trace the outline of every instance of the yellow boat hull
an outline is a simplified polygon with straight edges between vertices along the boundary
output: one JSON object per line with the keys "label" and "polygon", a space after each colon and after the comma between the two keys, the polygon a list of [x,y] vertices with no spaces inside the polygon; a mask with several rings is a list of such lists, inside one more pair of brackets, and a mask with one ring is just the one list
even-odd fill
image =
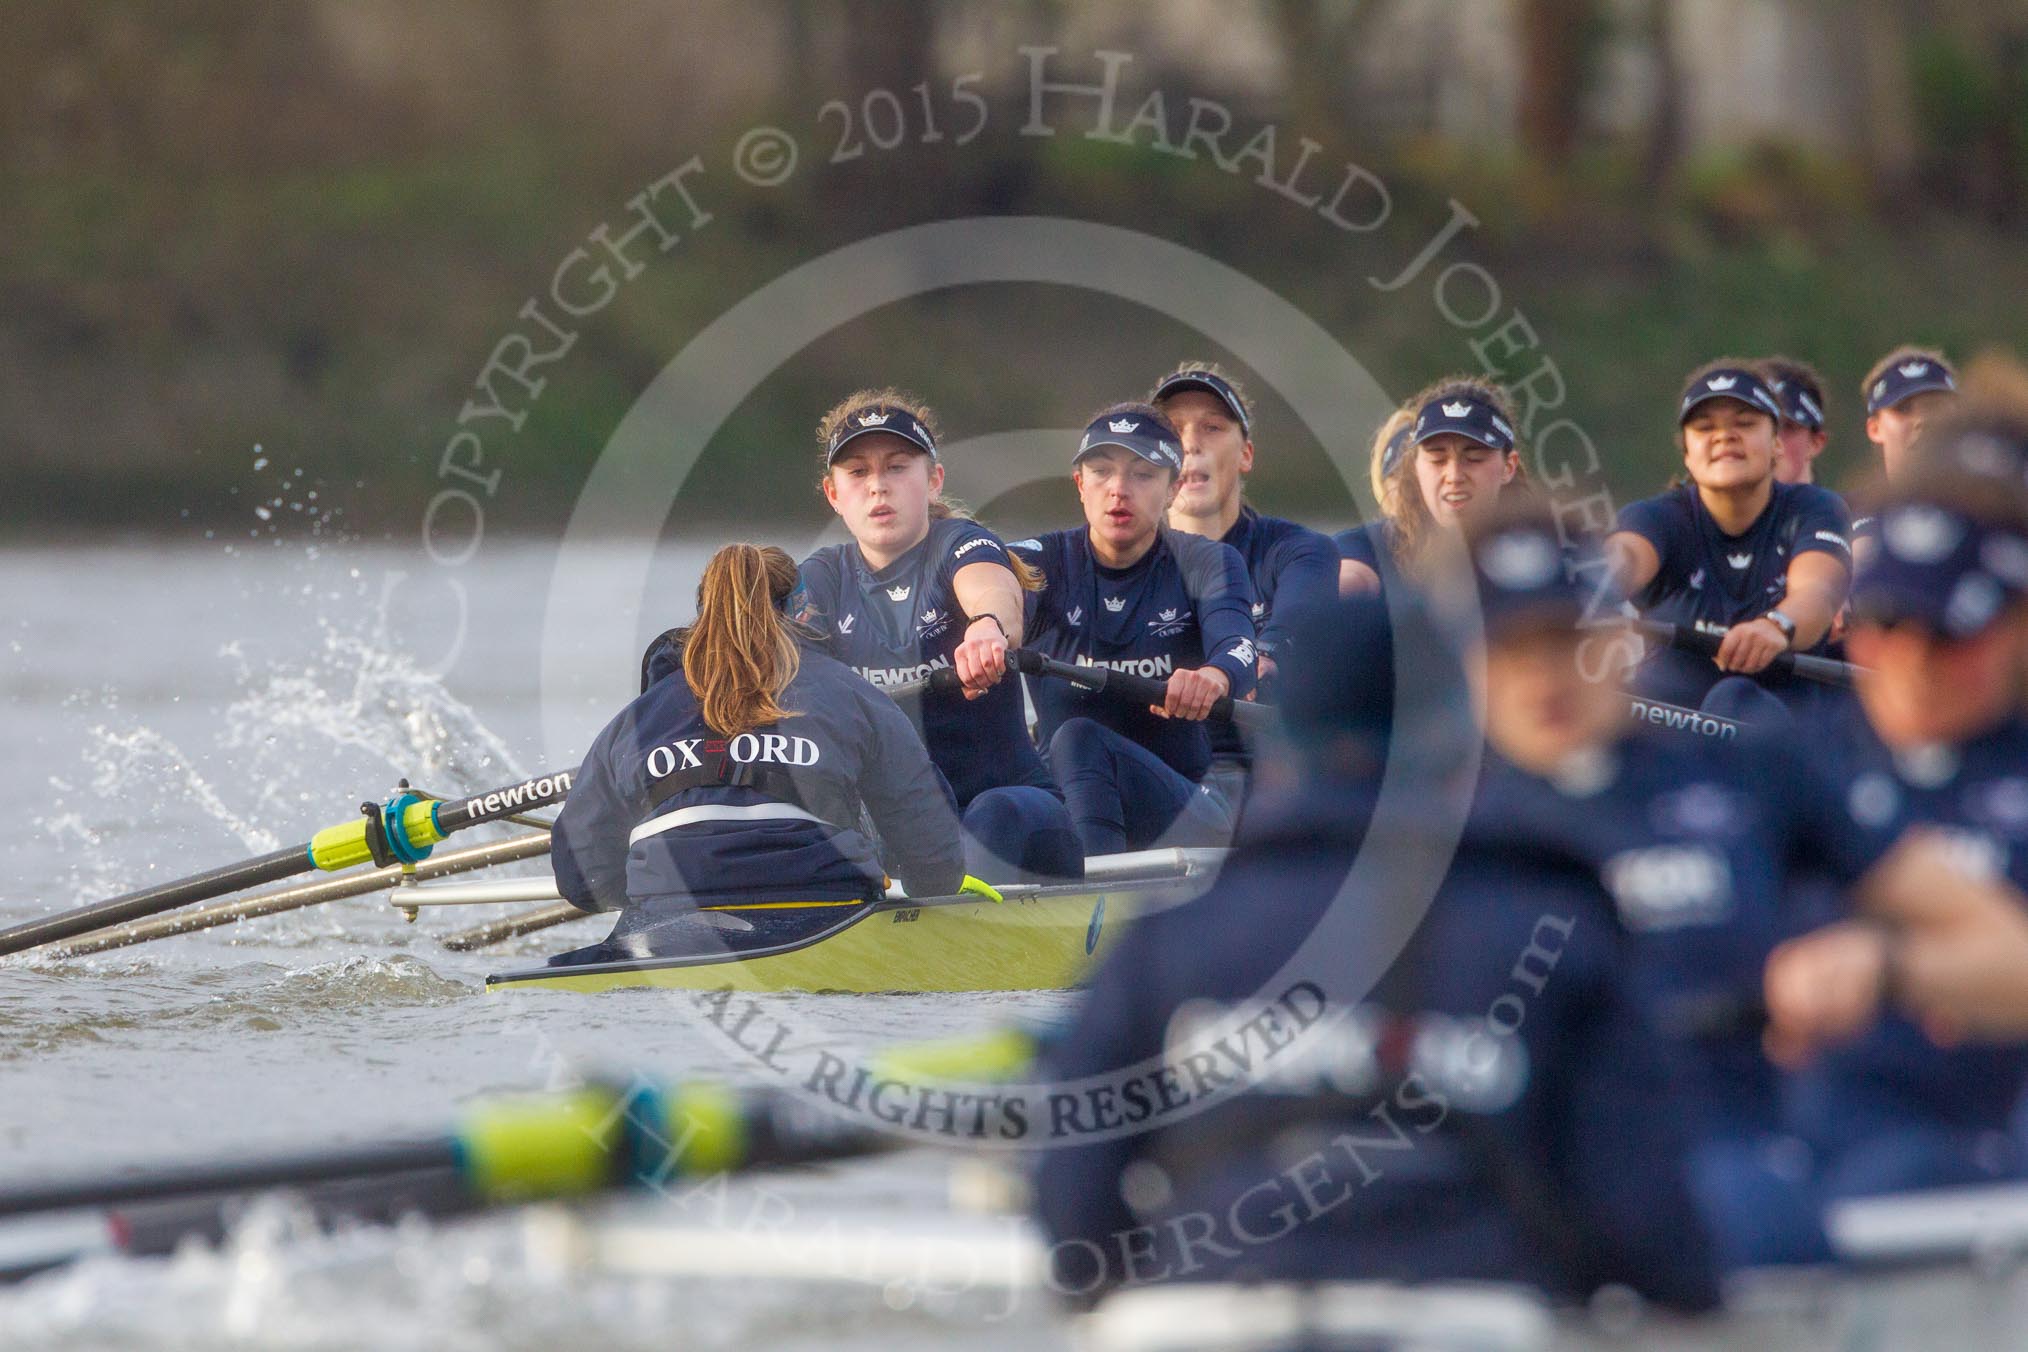
{"label": "yellow boat hull", "polygon": [[1206,880],[1199,878],[1118,888],[1062,887],[998,902],[980,901],[872,908],[843,927],[794,949],[753,956],[665,959],[604,963],[577,970],[567,967],[535,968],[488,977],[488,990],[550,989],[589,993],[624,988],[867,993],[1000,991],[1066,989],[1081,983],[1135,915],[1151,904],[1170,904],[1201,888]]}

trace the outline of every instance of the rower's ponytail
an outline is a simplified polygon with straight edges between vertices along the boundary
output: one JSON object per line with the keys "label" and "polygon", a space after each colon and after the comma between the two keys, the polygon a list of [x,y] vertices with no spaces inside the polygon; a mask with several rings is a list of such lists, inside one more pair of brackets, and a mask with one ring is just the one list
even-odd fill
{"label": "rower's ponytail", "polygon": [[728,739],[791,716],[778,701],[799,670],[799,652],[793,626],[781,607],[797,587],[798,573],[793,559],[780,548],[737,543],[721,548],[706,565],[699,584],[697,620],[685,633],[682,654],[684,676],[699,704],[706,725]]}

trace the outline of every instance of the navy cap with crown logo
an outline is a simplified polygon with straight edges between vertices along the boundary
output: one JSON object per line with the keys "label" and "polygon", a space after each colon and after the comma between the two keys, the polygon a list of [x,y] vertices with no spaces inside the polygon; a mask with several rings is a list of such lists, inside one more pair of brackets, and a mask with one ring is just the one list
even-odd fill
{"label": "navy cap with crown logo", "polygon": [[832,435],[827,448],[827,464],[834,463],[848,444],[861,436],[874,433],[885,433],[900,437],[920,449],[934,461],[939,458],[935,441],[926,427],[909,410],[880,402],[846,415]]}
{"label": "navy cap with crown logo", "polygon": [[1413,442],[1418,445],[1438,435],[1449,433],[1458,434],[1497,451],[1511,452],[1515,444],[1513,428],[1492,403],[1468,392],[1460,392],[1438,397],[1424,404],[1418,413],[1410,434]]}
{"label": "navy cap with crown logo", "polygon": [[1129,411],[1097,417],[1091,422],[1084,433],[1073,456],[1073,467],[1090,453],[1103,447],[1114,446],[1127,450],[1144,460],[1175,472],[1180,472],[1182,462],[1180,449],[1172,428],[1162,421],[1145,413]]}
{"label": "navy cap with crown logo", "polygon": [[1939,636],[1952,641],[1974,637],[1986,630],[2012,604],[2028,594],[2028,539],[2018,530],[1983,521],[1953,507],[1920,499],[1893,503],[1877,516],[1879,547],[1857,576],[1852,593],[1853,619],[1858,624],[1894,624],[1906,620],[1917,620]]}
{"label": "navy cap with crown logo", "polygon": [[1801,426],[1811,431],[1822,431],[1826,422],[1821,404],[1800,379],[1789,378],[1776,381],[1774,389],[1780,403],[1782,420]]}
{"label": "navy cap with crown logo", "polygon": [[1932,357],[1912,356],[1890,365],[1867,390],[1867,412],[1869,416],[1884,409],[1891,408],[1919,394],[1938,391],[1953,391],[1957,388],[1954,374],[1947,364]]}
{"label": "navy cap with crown logo", "polygon": [[1699,406],[1714,399],[1732,399],[1780,421],[1784,415],[1782,403],[1768,383],[1753,371],[1739,367],[1725,367],[1713,370],[1693,380],[1685,389],[1679,405],[1679,425],[1686,422]]}
{"label": "navy cap with crown logo", "polygon": [[1208,393],[1221,402],[1239,423],[1243,436],[1250,436],[1250,420],[1238,391],[1231,383],[1215,372],[1185,367],[1165,377],[1157,384],[1150,401],[1158,403],[1172,395],[1193,389]]}

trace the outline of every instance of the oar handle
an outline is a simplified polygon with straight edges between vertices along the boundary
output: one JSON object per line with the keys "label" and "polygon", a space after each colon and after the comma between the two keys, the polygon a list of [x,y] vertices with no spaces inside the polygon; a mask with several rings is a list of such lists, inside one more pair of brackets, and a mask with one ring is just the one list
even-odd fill
{"label": "oar handle", "polygon": [[[1134,704],[1161,705],[1166,697],[1167,687],[1165,682],[1100,666],[1083,666],[1062,662],[1031,649],[1009,649],[1008,663],[1026,675],[1059,679],[1096,693],[1108,693]],[[1233,722],[1245,730],[1261,730],[1271,725],[1275,715],[1271,707],[1233,698],[1228,695],[1219,698],[1212,706],[1211,716]]]}
{"label": "oar handle", "polygon": [[[1786,652],[1777,656],[1765,670],[1780,673],[1789,673],[1818,683],[1847,688],[1853,687],[1864,669],[1843,661],[1812,655]],[[1722,642],[1722,636],[1705,633],[1692,627],[1659,621],[1643,620],[1636,622],[1639,632],[1668,646],[1705,657],[1715,657]]]}

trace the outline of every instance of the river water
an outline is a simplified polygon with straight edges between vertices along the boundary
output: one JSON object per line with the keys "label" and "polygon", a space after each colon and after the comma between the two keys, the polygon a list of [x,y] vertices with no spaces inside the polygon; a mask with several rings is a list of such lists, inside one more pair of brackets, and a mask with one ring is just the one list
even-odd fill
{"label": "river water", "polygon": [[[416,550],[264,539],[237,546],[130,546],[0,551],[0,595],[8,596],[0,678],[0,923],[9,924],[303,840],[405,777],[439,794],[492,787],[576,757],[546,746],[538,647],[555,546],[494,543],[455,575],[470,603],[462,637],[425,603],[448,594]],[[560,1063],[608,1075],[749,1077],[757,1072],[680,997],[658,992],[483,994],[483,976],[598,937],[591,920],[482,953],[451,953],[436,938],[515,908],[442,908],[408,925],[376,894],[77,960],[0,959],[0,1184],[43,1175],[438,1130],[476,1094],[541,1086]],[[708,1282],[710,1318],[685,1284],[558,1274],[525,1250],[523,1219],[507,1216],[415,1234],[280,1244],[271,1225],[249,1224],[228,1261],[194,1255],[166,1265],[102,1262],[0,1293],[0,1347],[176,1347],[743,1346],[796,1345],[805,1323],[812,1346],[939,1346],[959,1326],[972,1338],[1013,1327],[974,1310],[957,1325],[897,1292],[807,1293],[807,1321],[767,1283]],[[1047,1012],[1064,996],[781,997],[779,1011],[841,1054]],[[941,1170],[916,1157],[832,1171],[799,1203],[873,1216],[942,1208]],[[703,552],[665,548],[657,571],[694,579]],[[653,629],[687,618],[688,586],[674,586]],[[588,742],[601,713],[587,708],[560,720]],[[1007,1346],[1054,1336],[1036,1314]]]}
{"label": "river water", "polygon": [[[247,542],[0,550],[0,822],[0,925],[298,842],[389,792],[398,776],[446,796],[569,765],[611,708],[545,697],[541,673],[570,669],[569,624],[545,638],[543,617],[557,546],[492,542],[455,576],[467,595],[462,626],[446,617],[444,573],[414,550],[268,536]],[[447,951],[438,938],[503,908],[428,911],[411,926],[375,895],[76,960],[0,958],[0,1186],[45,1176],[432,1132],[478,1094],[542,1086],[562,1065],[613,1076],[755,1078],[761,1073],[680,995],[652,992],[483,994],[483,975],[597,937],[591,920],[476,955]],[[541,1209],[448,1224],[315,1236],[280,1202],[257,1207],[220,1252],[193,1250],[166,1261],[95,1260],[0,1291],[0,1349],[840,1348],[1067,1347],[1064,1321],[1047,1297],[880,1261],[924,1225],[999,1236],[1006,1222],[952,1208],[973,1168],[920,1153],[590,1212],[591,1221],[687,1224],[686,1269],[706,1252],[739,1276],[649,1274],[662,1248],[622,1245],[619,1265],[584,1261],[599,1233]],[[1673,1331],[1648,1320],[1632,1338],[1567,1324],[1560,1345],[1809,1348],[1930,1346],[1939,1327],[1956,1347],[2010,1346],[2028,1321],[2028,1282],[1945,1275],[1900,1284],[1781,1292],[1761,1317]],[[1053,994],[775,998],[770,1011],[841,1056],[1059,1012],[1069,997]],[[641,636],[684,618],[702,550],[663,547],[655,566]],[[822,1232],[860,1281],[827,1284],[780,1275],[808,1259],[767,1247],[787,1231]],[[625,551],[613,552],[615,588],[628,585]]]}

